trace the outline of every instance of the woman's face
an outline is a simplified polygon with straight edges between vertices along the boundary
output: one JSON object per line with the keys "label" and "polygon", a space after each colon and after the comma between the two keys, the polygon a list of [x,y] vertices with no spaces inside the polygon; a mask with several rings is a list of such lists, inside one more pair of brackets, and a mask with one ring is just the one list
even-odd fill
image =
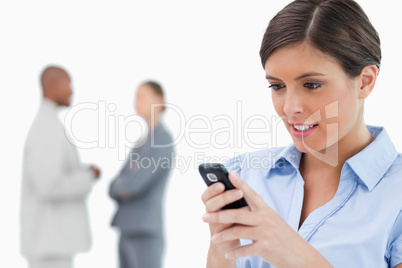
{"label": "woman's face", "polygon": [[359,78],[349,78],[339,64],[331,57],[310,46],[306,41],[297,45],[280,48],[274,51],[265,64],[266,75],[272,91],[272,99],[277,114],[281,117],[297,148],[303,152],[325,152],[326,149],[342,140],[354,140],[359,133],[359,127],[362,122],[363,102],[358,96],[358,90],[361,86]]}
{"label": "woman's face", "polygon": [[[159,104],[161,105],[163,102],[162,97],[156,94],[152,88],[148,85],[147,84],[143,84],[138,87],[136,95],[135,106],[137,113],[141,116],[147,119],[150,119],[152,115],[152,104]],[[158,107],[154,107],[154,113],[159,113],[161,109],[159,105]]]}

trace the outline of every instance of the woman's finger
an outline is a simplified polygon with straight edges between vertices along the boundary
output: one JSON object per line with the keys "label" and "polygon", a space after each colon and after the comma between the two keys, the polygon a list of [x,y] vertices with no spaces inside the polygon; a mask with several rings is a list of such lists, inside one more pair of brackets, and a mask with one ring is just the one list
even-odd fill
{"label": "woman's finger", "polygon": [[237,173],[233,172],[229,173],[229,178],[234,187],[238,189],[243,191],[244,195],[244,197],[250,208],[253,211],[257,210],[265,206],[267,206],[266,205],[263,199],[249,186],[243,181]]}
{"label": "woman's finger", "polygon": [[225,186],[222,183],[218,182],[217,182],[208,187],[204,192],[201,197],[204,204],[210,199],[215,196],[221,193],[225,190]]}
{"label": "woman's finger", "polygon": [[243,192],[240,190],[235,189],[237,190],[229,190],[215,196],[209,199],[205,202],[206,210],[208,212],[214,212],[219,210],[223,207],[240,199],[243,197]]}
{"label": "woman's finger", "polygon": [[260,214],[251,213],[247,206],[243,208],[239,209],[222,210],[222,211],[207,213],[203,216],[204,221],[210,223],[233,224],[238,224],[252,226],[258,225],[260,222]]}
{"label": "woman's finger", "polygon": [[248,226],[240,225],[233,225],[233,226],[219,233],[217,233],[211,237],[211,241],[216,244],[224,242],[231,241],[238,239],[246,239],[255,241],[259,239],[261,235],[256,228]]}
{"label": "woman's finger", "polygon": [[255,256],[259,255],[257,254],[260,248],[259,249],[259,245],[256,244],[258,243],[251,243],[253,244],[242,246],[241,246],[225,254],[225,258],[231,260],[242,257],[249,256]]}

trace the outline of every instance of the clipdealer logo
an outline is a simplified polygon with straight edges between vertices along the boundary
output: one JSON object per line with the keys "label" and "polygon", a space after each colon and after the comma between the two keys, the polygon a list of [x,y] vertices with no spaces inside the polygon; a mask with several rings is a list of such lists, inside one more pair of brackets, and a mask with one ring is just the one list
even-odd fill
{"label": "clipdealer logo", "polygon": [[[200,153],[205,162],[207,156],[199,151],[211,148],[221,149],[228,148],[241,148],[245,145],[257,150],[272,147],[277,147],[279,125],[283,127],[281,117],[274,115],[269,118],[260,115],[254,115],[244,119],[242,104],[239,100],[236,104],[235,117],[225,114],[221,114],[210,117],[200,114],[189,115],[175,104],[165,104],[166,111],[170,113],[169,127],[172,124],[176,125],[172,143],[168,144],[158,144],[150,134],[151,146],[155,148],[160,148],[178,145],[181,141],[194,150],[194,156],[175,155],[176,162],[188,167],[190,163],[200,159]],[[148,126],[145,120],[137,114],[124,115],[117,113],[117,106],[113,103],[107,103],[103,100],[96,103],[81,103],[74,106],[67,112],[64,121],[65,129],[68,140],[77,147],[82,149],[103,148],[117,148],[118,160],[126,160],[129,152],[135,147],[139,147],[145,143],[148,137]],[[302,142],[307,151],[320,160],[332,166],[338,165],[338,124],[335,120],[331,123],[331,119],[336,119],[339,114],[338,100],[327,105],[322,109],[317,111],[304,121],[307,123],[329,120],[326,126],[326,152],[316,150],[310,147],[302,137]],[[90,113],[96,121],[97,131],[89,138],[80,137],[76,121],[86,113]],[[264,135],[263,143],[257,143],[252,134]],[[130,135],[129,127],[135,129],[138,138],[134,139]],[[160,105],[151,105],[151,118],[153,119],[154,110]],[[252,126],[255,122],[264,127],[257,128]]]}
{"label": "clipdealer logo", "polygon": [[[269,118],[259,114],[253,115],[245,118],[242,103],[238,101],[235,107],[235,115],[221,114],[210,117],[200,114],[189,115],[178,106],[170,103],[165,103],[165,113],[169,113],[169,127],[174,126],[173,140],[171,144],[158,144],[150,134],[151,146],[155,148],[161,148],[176,145],[183,142],[195,150],[213,148],[221,149],[228,148],[240,148],[245,145],[255,149],[260,149],[276,146],[278,128],[282,121],[278,116],[274,115]],[[124,160],[127,156],[128,151],[135,147],[140,147],[148,139],[148,125],[142,117],[136,114],[124,115],[118,113],[115,103],[107,103],[103,100],[97,103],[81,103],[74,106],[66,113],[64,120],[66,135],[70,142],[79,148],[85,149],[100,148],[118,148],[118,160]],[[97,127],[96,134],[89,137],[83,137],[81,127],[77,122],[89,114],[95,122]],[[134,127],[139,137],[135,140],[130,136],[129,129]],[[159,105],[154,103],[151,107],[151,120],[154,120],[154,111]],[[258,142],[256,136],[262,137]]]}

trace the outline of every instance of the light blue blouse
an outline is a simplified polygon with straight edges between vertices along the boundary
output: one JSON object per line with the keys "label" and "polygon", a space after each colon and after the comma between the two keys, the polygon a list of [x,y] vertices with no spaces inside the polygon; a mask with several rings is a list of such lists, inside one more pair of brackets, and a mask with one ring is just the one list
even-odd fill
{"label": "light blue blouse", "polygon": [[[333,199],[310,214],[298,230],[302,208],[304,191],[304,182],[299,172],[299,166],[301,154],[293,144],[287,147],[267,149],[242,155],[231,159],[226,165],[229,171],[236,171],[264,200],[273,209],[295,230],[327,259],[335,267],[393,267],[402,262],[402,155],[398,153],[384,128],[368,126],[370,132],[375,137],[374,141],[363,150],[346,161],[342,169],[339,186]],[[237,259],[237,267],[248,268],[266,268],[273,267],[255,255]],[[242,240],[242,244],[247,244],[252,242],[247,240]]]}

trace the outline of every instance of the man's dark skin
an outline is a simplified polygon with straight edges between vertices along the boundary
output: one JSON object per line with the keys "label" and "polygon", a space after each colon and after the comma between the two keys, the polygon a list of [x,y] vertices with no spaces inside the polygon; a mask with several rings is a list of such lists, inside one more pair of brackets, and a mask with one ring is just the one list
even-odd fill
{"label": "man's dark skin", "polygon": [[[71,103],[70,104],[70,99],[73,93],[70,84],[71,80],[67,72],[61,68],[52,66],[45,69],[42,74],[41,78],[41,82],[43,91],[43,97],[54,102],[57,105],[61,107],[69,107]],[[100,169],[92,164],[90,167],[96,179],[100,178]]]}

